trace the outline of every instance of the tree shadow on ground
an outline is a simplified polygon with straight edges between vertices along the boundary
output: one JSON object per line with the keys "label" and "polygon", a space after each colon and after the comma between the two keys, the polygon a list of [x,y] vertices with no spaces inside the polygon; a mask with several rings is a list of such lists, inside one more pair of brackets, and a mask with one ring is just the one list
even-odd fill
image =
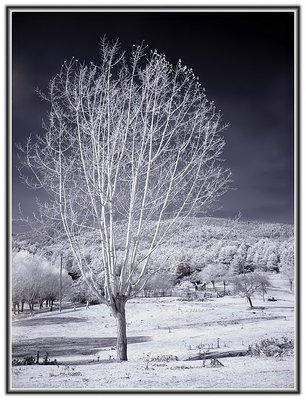
{"label": "tree shadow on ground", "polygon": [[66,317],[57,317],[49,316],[51,317],[35,318],[31,318],[14,321],[14,325],[21,326],[30,326],[47,325],[60,324],[75,323],[79,323],[87,320],[86,318]]}
{"label": "tree shadow on ground", "polygon": [[[12,358],[18,358],[30,356],[35,356],[39,350],[42,356],[48,352],[50,358],[61,356],[90,355],[94,354],[106,347],[112,347],[116,346],[116,337],[94,338],[74,337],[70,338],[64,337],[45,337],[43,338],[38,338],[20,341],[17,343],[13,343],[12,348]],[[128,344],[145,342],[150,340],[150,337],[146,336],[128,337]]]}

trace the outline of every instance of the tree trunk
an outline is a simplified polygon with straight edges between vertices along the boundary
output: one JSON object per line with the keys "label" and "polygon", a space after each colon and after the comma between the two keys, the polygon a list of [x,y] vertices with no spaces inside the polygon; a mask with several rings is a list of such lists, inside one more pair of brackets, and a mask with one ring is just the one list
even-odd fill
{"label": "tree trunk", "polygon": [[251,308],[253,308],[253,305],[250,297],[248,295],[247,299],[249,303]]}
{"label": "tree trunk", "polygon": [[290,292],[294,291],[293,290],[293,281],[292,280],[288,281],[290,282]]}
{"label": "tree trunk", "polygon": [[216,290],[215,287],[215,283],[213,279],[211,282],[214,290]]}
{"label": "tree trunk", "polygon": [[18,315],[20,313],[19,302],[14,302],[13,305],[13,312],[15,315],[17,311]]}
{"label": "tree trunk", "polygon": [[117,297],[116,300],[116,304],[115,315],[117,322],[117,361],[127,361],[127,342],[126,323],[125,308],[126,302],[125,298],[121,298]]}
{"label": "tree trunk", "polygon": [[223,281],[224,289],[224,296],[226,293],[226,281]]}
{"label": "tree trunk", "polygon": [[24,301],[22,301],[21,304],[21,312],[25,311],[24,310]]}

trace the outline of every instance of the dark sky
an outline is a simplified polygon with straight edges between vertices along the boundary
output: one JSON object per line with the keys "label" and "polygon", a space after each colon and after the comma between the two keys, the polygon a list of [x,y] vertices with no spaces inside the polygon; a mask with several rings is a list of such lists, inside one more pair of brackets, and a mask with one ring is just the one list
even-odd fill
{"label": "dark sky", "polygon": [[[294,102],[293,86],[294,78],[294,16],[291,12],[100,12],[13,12],[13,143],[24,142],[29,134],[41,134],[41,121],[46,111],[46,105],[38,97],[34,90],[36,86],[45,89],[49,79],[58,72],[62,63],[74,56],[80,60],[99,62],[99,39],[105,35],[110,40],[119,39],[124,49],[130,49],[132,45],[145,41],[149,48],[163,52],[172,63],[176,63],[179,58],[199,76],[202,84],[206,89],[208,99],[213,100],[224,116],[224,122],[231,122],[225,135],[227,144],[224,153],[225,165],[232,169],[235,190],[230,191],[220,200],[223,208],[213,215],[225,217],[231,217],[241,211],[243,219],[293,223],[294,141],[293,122]],[[31,212],[36,194],[21,184],[15,167],[16,157],[13,150],[13,214],[15,218],[19,201],[26,213]],[[19,231],[17,223],[14,230]]]}

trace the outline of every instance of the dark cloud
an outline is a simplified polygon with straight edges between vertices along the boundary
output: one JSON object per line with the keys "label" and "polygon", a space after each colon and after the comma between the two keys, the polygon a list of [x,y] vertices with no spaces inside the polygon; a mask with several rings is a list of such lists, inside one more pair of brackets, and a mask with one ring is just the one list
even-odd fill
{"label": "dark cloud", "polygon": [[[57,73],[63,61],[74,56],[83,61],[99,61],[99,39],[105,35],[110,41],[119,38],[123,48],[130,49],[132,44],[144,41],[150,49],[155,48],[166,54],[168,59],[174,63],[181,57],[183,63],[193,68],[207,92],[207,96],[222,110],[225,122],[230,121],[230,127],[225,134],[227,145],[224,152],[225,164],[232,169],[235,189],[222,197],[223,210],[215,213],[220,216],[229,216],[241,211],[245,218],[293,223],[293,173],[294,169],[293,152],[294,145],[293,128],[293,84],[294,72],[293,65],[294,15],[289,12],[236,12],[218,13],[206,12],[170,13],[150,12],[146,13],[66,12],[13,12],[13,142],[24,142],[29,133],[39,134],[42,119],[46,111],[46,106],[35,93],[35,87],[45,88],[50,78]],[[16,170],[13,165],[13,213],[16,214],[16,206],[20,201],[28,213],[33,207],[33,193],[20,184]],[[16,163],[16,148],[12,162]]]}

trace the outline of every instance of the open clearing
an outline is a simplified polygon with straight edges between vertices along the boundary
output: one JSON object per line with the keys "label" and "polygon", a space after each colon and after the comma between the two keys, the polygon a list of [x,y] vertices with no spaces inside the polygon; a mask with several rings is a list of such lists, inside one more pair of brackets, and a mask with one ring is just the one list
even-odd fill
{"label": "open clearing", "polygon": [[71,389],[76,388],[97,389],[125,388],[138,389],[226,389],[294,389],[294,357],[286,357],[282,359],[249,356],[221,359],[225,367],[211,368],[207,360],[205,369],[201,361],[185,361],[205,349],[216,349],[218,342],[220,351],[248,349],[248,346],[267,338],[294,337],[294,296],[285,287],[285,283],[275,278],[268,294],[276,297],[278,302],[268,302],[258,298],[253,299],[257,309],[251,310],[243,298],[230,296],[202,301],[185,301],[181,298],[135,299],[127,303],[127,330],[129,339],[128,352],[129,362],[116,363],[112,361],[116,356],[115,344],[116,330],[115,320],[106,306],[102,305],[92,306],[88,309],[66,310],[61,313],[38,314],[33,317],[13,321],[12,328],[13,357],[29,355],[35,356],[38,350],[43,358],[47,350],[51,360],[55,359],[66,364],[57,366],[49,365],[17,366],[12,368],[11,385],[13,389],[24,388],[38,389],[43,388]]}

